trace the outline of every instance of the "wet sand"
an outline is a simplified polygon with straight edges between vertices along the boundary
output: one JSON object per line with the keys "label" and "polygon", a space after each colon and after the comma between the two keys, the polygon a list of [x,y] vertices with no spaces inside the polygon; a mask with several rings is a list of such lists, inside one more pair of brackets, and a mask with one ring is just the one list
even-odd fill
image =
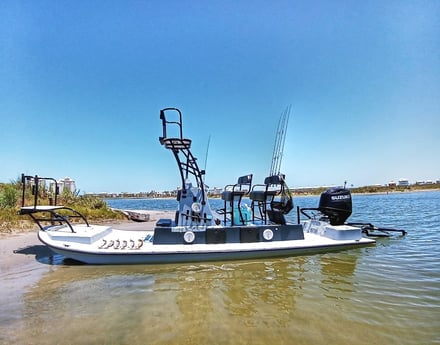
{"label": "wet sand", "polygon": [[[33,287],[40,282],[41,278],[50,272],[59,271],[62,258],[58,257],[46,246],[39,241],[38,236],[38,228],[36,225],[34,229],[25,231],[18,229],[13,230],[12,233],[0,233],[0,291],[3,291],[0,295],[0,344],[12,344],[19,343],[17,330],[21,329],[23,321],[24,296]],[[116,229],[143,230],[153,230],[156,221],[161,218],[172,218],[175,212],[165,211],[149,211],[150,217],[150,221],[146,222],[122,221],[103,222],[100,224],[106,224],[111,225]]]}

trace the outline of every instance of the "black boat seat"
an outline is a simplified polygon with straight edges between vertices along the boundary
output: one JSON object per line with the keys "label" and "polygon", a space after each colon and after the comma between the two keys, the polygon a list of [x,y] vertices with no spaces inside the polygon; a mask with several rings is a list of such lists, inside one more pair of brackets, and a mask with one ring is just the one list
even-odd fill
{"label": "black boat seat", "polygon": [[249,193],[250,189],[251,189],[252,179],[253,174],[249,174],[244,176],[239,177],[237,183],[233,185],[225,185],[224,190],[221,195],[222,200],[226,201],[230,201],[234,199],[234,197],[239,196],[243,196]]}
{"label": "black boat seat", "polygon": [[222,200],[227,201],[231,201],[235,198],[239,196],[241,196],[242,197],[248,193],[248,191],[244,191],[238,190],[236,191],[223,191],[221,195]]}
{"label": "black boat seat", "polygon": [[[257,184],[253,186],[249,194],[249,198],[251,199],[251,207],[253,216],[253,220],[258,219],[262,220],[264,224],[267,224],[267,217],[268,213],[270,217],[274,214],[273,205],[272,205],[275,201],[275,197],[279,195],[284,191],[285,175],[281,174],[273,175],[265,178],[264,184]],[[258,210],[258,215],[256,214],[256,210]],[[279,221],[277,219],[277,224]]]}
{"label": "black boat seat", "polygon": [[231,214],[231,221],[234,225],[234,206],[238,209],[238,213],[240,217],[240,223],[244,224],[245,221],[241,212],[241,201],[244,196],[248,195],[251,189],[253,174],[250,174],[239,177],[236,184],[226,185],[223,192],[221,194],[221,199],[224,200],[224,209],[221,211],[224,215],[224,223],[226,223],[227,214]]}

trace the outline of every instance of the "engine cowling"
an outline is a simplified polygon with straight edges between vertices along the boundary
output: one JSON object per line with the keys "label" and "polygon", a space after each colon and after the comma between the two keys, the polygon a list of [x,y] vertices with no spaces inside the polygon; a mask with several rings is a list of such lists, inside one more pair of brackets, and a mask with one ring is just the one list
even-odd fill
{"label": "engine cowling", "polygon": [[351,194],[349,190],[341,187],[332,187],[323,192],[320,197],[319,206],[319,211],[328,217],[331,225],[343,225],[348,218],[352,212],[352,201]]}

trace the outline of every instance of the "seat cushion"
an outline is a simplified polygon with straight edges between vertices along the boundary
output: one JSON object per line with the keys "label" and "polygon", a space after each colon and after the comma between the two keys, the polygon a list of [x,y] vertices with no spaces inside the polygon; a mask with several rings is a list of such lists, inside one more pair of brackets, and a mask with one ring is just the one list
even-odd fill
{"label": "seat cushion", "polygon": [[271,190],[267,191],[263,190],[255,190],[250,192],[249,198],[254,201],[266,201],[268,197],[270,197],[275,196],[278,192],[275,190]]}
{"label": "seat cushion", "polygon": [[235,197],[239,197],[245,195],[246,193],[246,191],[223,191],[221,194],[221,199],[227,201],[232,201]]}
{"label": "seat cushion", "polygon": [[256,201],[265,201],[266,199],[266,192],[264,191],[251,191],[249,197],[251,200]]}

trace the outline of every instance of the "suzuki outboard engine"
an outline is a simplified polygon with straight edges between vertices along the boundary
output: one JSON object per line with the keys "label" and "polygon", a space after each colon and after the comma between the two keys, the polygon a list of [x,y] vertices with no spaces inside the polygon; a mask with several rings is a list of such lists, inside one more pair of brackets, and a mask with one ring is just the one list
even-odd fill
{"label": "suzuki outboard engine", "polygon": [[320,198],[318,210],[323,214],[328,217],[331,225],[343,225],[352,212],[352,203],[351,194],[349,190],[341,187],[332,187],[322,193]]}

